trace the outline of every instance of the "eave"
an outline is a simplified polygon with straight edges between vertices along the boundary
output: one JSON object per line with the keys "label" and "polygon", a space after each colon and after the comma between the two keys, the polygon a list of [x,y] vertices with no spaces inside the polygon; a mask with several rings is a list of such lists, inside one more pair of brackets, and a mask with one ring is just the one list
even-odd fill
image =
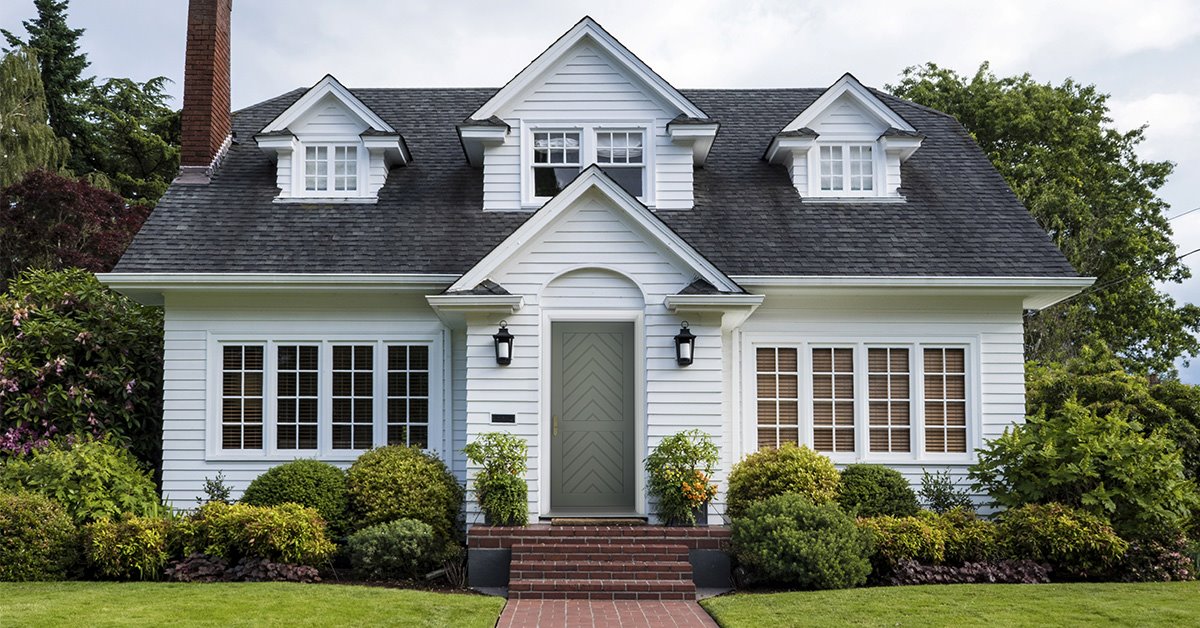
{"label": "eave", "polygon": [[784,293],[816,295],[839,294],[857,294],[880,295],[892,293],[945,295],[950,296],[1006,296],[1021,297],[1023,309],[1042,310],[1075,295],[1095,283],[1095,277],[1009,277],[929,276],[781,276],[734,275],[730,278],[747,289],[767,290]]}
{"label": "eave", "polygon": [[141,303],[149,305],[162,305],[164,293],[191,292],[342,292],[348,291],[425,292],[444,289],[458,278],[458,274],[389,274],[307,273],[123,273],[97,273],[96,278],[105,285]]}

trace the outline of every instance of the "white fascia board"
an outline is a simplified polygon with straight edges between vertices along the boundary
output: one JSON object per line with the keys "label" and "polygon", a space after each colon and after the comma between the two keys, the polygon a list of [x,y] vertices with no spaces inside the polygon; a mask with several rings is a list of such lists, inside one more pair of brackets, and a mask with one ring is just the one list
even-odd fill
{"label": "white fascia board", "polygon": [[202,292],[225,291],[250,292],[302,291],[390,291],[423,292],[445,288],[458,276],[453,274],[384,274],[318,273],[309,274],[293,273],[100,273],[95,276],[104,285],[146,304],[162,304],[162,294],[169,292]]}
{"label": "white fascia board", "polygon": [[483,161],[483,154],[485,145],[502,145],[506,140],[510,131],[507,127],[491,126],[459,126],[458,132],[470,164],[476,167],[481,166]]}
{"label": "white fascia board", "polygon": [[389,165],[397,164],[404,165],[410,161],[411,157],[406,151],[403,143],[398,136],[363,136],[360,138],[364,147],[368,149],[380,149],[384,150],[385,158]]}
{"label": "white fascia board", "polygon": [[1076,295],[1094,283],[1095,277],[974,277],[966,276],[948,277],[926,276],[756,276],[741,275],[730,277],[746,288],[778,289],[794,293],[828,294],[832,292],[845,293],[875,294],[891,292],[977,295],[1008,295],[1021,297],[1024,309],[1041,310]]}
{"label": "white fascia board", "polygon": [[366,124],[377,131],[396,133],[395,129],[376,114],[331,75],[327,74],[296,101],[261,130],[262,134],[285,129],[294,122],[325,96],[331,94],[339,100]]}
{"label": "white fascia board", "polygon": [[902,162],[908,159],[922,144],[923,138],[917,137],[890,137],[884,136],[879,139],[882,147],[885,152],[895,151],[899,153],[899,157]]}
{"label": "white fascia board", "polygon": [[253,138],[261,151],[272,157],[278,156],[280,152],[295,151],[298,139],[294,136],[268,136],[260,135]]}
{"label": "white fascia board", "polygon": [[667,129],[673,143],[684,144],[691,142],[694,166],[702,166],[705,162],[715,140],[720,125],[716,123],[711,124],[668,124]]}
{"label": "white fascia board", "polygon": [[440,294],[426,296],[426,300],[435,310],[453,312],[492,312],[515,313],[524,305],[523,297],[519,295],[485,295],[463,294]]}
{"label": "white fascia board", "polygon": [[722,329],[731,330],[741,326],[764,301],[765,295],[745,294],[712,294],[684,295],[679,294],[667,296],[663,302],[668,311],[675,314],[696,313],[721,313]]}
{"label": "white fascia board", "polygon": [[815,138],[809,137],[774,137],[771,142],[765,156],[768,162],[774,164],[780,163],[784,155],[790,153],[794,155],[800,153],[810,150],[815,141]]}
{"label": "white fascia board", "polygon": [[815,119],[844,94],[850,94],[866,109],[887,125],[906,131],[913,132],[918,131],[882,101],[851,74],[846,73],[785,127],[783,131],[791,131],[810,126]]}
{"label": "white fascia board", "polygon": [[526,88],[538,79],[577,43],[586,38],[594,42],[619,61],[662,98],[673,105],[680,112],[692,118],[709,118],[706,114],[613,37],[590,17],[585,17],[544,51],[470,116],[473,119],[486,119],[495,115],[514,98],[523,93]]}

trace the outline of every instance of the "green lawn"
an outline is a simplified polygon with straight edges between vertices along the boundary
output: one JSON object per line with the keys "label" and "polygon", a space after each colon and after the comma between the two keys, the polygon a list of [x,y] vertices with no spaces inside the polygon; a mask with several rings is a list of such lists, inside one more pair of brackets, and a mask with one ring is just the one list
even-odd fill
{"label": "green lawn", "polygon": [[442,626],[492,628],[503,608],[503,598],[356,586],[291,584],[287,583],[227,583],[211,584],[67,582],[63,583],[0,583],[0,627],[11,628],[18,626],[318,626]]}
{"label": "green lawn", "polygon": [[768,626],[779,628],[790,626],[1031,626],[1176,626],[1195,625],[1200,619],[1200,582],[1180,583],[1007,585],[964,585],[888,587],[816,592],[797,592],[766,594],[737,594],[708,599],[701,603],[724,628]]}

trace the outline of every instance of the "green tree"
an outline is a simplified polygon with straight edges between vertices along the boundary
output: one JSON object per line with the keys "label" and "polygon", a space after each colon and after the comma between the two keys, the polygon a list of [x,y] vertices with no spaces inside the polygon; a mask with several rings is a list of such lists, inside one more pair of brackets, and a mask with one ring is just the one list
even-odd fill
{"label": "green tree", "polygon": [[49,125],[45,96],[35,55],[22,47],[0,56],[0,188],[16,182],[29,172],[37,169],[58,170],[63,167],[69,150],[67,143],[56,135]]}
{"label": "green tree", "polygon": [[179,169],[180,115],[166,104],[171,97],[163,90],[169,79],[158,76],[144,83],[125,78],[110,79],[90,90],[88,102],[93,128],[91,139],[97,147],[104,147],[97,154],[96,168],[106,175],[114,189],[132,203],[153,204],[163,194]]}
{"label": "green tree", "polygon": [[36,18],[21,22],[28,35],[28,40],[24,41],[8,30],[0,29],[10,47],[26,46],[34,51],[39,59],[50,124],[58,136],[66,139],[71,145],[70,168],[78,174],[85,174],[91,170],[92,151],[88,137],[89,126],[86,119],[86,110],[83,100],[92,84],[92,79],[83,77],[83,73],[90,64],[84,53],[80,52],[78,42],[85,29],[71,29],[67,23],[68,0],[33,0],[38,14]]}
{"label": "green tree", "polygon": [[1026,319],[1026,350],[1030,359],[1060,361],[1075,356],[1086,338],[1099,339],[1111,346],[1127,369],[1135,372],[1174,373],[1173,360],[1200,352],[1200,341],[1192,334],[1200,329],[1200,306],[1178,303],[1155,286],[1160,282],[1181,282],[1191,274],[1178,257],[1164,211],[1168,206],[1156,194],[1173,170],[1173,163],[1139,160],[1135,150],[1144,137],[1144,127],[1121,133],[1112,127],[1106,94],[1068,79],[1060,85],[1036,82],[1028,75],[999,78],[984,63],[971,78],[931,64],[905,69],[898,84],[888,88],[897,95],[954,115],[967,128],[1024,204],[1082,275],[1098,277],[1094,289]]}

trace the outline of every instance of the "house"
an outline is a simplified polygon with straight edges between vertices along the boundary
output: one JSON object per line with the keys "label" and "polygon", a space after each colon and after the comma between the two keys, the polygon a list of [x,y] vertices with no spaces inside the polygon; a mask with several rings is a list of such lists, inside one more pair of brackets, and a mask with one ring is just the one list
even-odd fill
{"label": "house", "polygon": [[464,483],[471,473],[461,448],[480,433],[501,429],[528,442],[530,515],[649,515],[642,460],[661,438],[692,427],[710,433],[721,450],[719,513],[730,465],[760,448],[798,442],[825,453],[837,463],[886,463],[917,484],[923,471],[949,470],[960,482],[978,447],[1024,416],[1022,314],[1066,299],[1088,285],[1035,222],[954,118],[865,86],[848,73],[824,89],[676,89],[592,19],[582,19],[499,89],[351,89],[331,77],[230,114],[229,110],[230,0],[192,0],[183,104],[183,170],[105,283],[137,300],[165,307],[163,491],[175,505],[193,504],[206,479],[223,472],[237,492],[273,464],[306,457],[347,465],[368,447],[414,444],[440,454]]}

